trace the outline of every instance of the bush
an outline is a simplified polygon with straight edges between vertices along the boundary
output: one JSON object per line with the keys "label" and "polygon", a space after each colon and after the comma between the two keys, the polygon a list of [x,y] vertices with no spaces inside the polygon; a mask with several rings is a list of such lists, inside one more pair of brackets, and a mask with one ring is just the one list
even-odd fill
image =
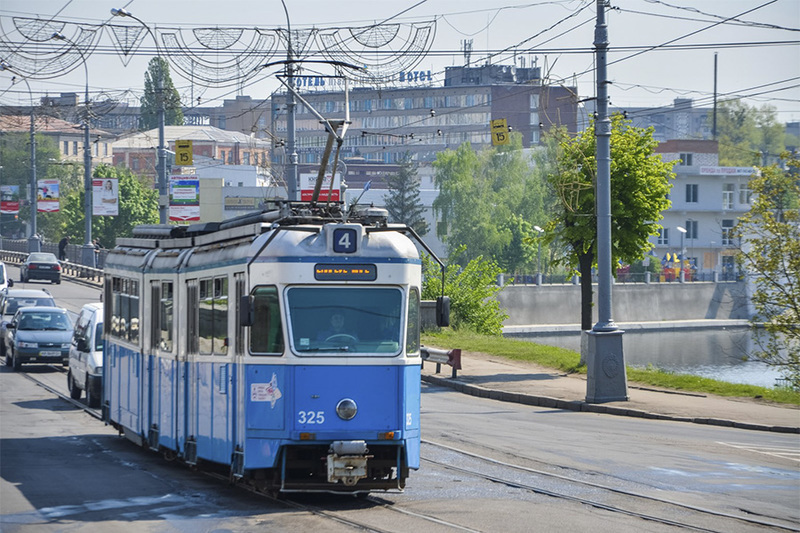
{"label": "bush", "polygon": [[[493,260],[484,260],[482,256],[471,260],[464,268],[455,263],[455,258],[451,257],[452,262],[446,266],[444,280],[444,294],[451,298],[451,328],[456,329],[464,328],[486,335],[502,335],[502,323],[508,316],[501,308],[495,296],[502,287],[497,285],[496,281],[502,270]],[[433,300],[442,294],[442,279],[440,266],[427,255],[423,255],[423,285],[422,298]],[[456,257],[463,252],[463,248],[457,252]]]}

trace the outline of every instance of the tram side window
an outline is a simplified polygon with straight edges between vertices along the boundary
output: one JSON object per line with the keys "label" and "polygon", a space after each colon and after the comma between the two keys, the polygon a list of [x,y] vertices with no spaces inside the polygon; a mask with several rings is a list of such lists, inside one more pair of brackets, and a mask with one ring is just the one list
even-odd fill
{"label": "tram side window", "polygon": [[408,308],[408,322],[406,336],[406,354],[417,354],[420,349],[420,296],[417,288],[412,288],[409,293]]}
{"label": "tram side window", "polygon": [[160,349],[166,351],[171,352],[173,347],[173,317],[174,313],[173,292],[173,282],[162,282],[161,291],[159,320],[160,322],[159,327],[160,333],[159,337]]}
{"label": "tram side window", "polygon": [[111,314],[112,322],[110,331],[113,336],[138,344],[139,336],[139,283],[135,280],[115,277],[112,281],[112,309]]}
{"label": "tram side window", "polygon": [[282,330],[282,323],[279,306],[277,288],[273,286],[255,288],[253,294],[253,325],[250,329],[250,352],[256,354],[282,354],[284,350],[284,342]]}
{"label": "tram side window", "polygon": [[212,354],[223,355],[227,354],[228,344],[228,277],[206,278],[199,281],[199,350],[200,354],[208,355]]}

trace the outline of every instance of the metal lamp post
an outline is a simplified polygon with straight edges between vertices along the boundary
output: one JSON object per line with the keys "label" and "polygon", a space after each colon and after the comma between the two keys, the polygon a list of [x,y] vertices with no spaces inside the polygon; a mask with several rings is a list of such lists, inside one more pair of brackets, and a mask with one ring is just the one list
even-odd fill
{"label": "metal lamp post", "polygon": [[92,211],[93,207],[92,180],[92,160],[90,140],[89,107],[89,98],[88,83],[89,79],[86,58],[83,52],[76,43],[57,31],[51,38],[57,40],[66,42],[77,50],[81,57],[85,73],[85,105],[83,121],[84,137],[84,179],[85,199],[84,203],[85,213],[85,241],[81,253],[81,264],[91,267],[96,267],[95,247],[92,242]]}
{"label": "metal lamp post", "polygon": [[[30,231],[30,236],[28,240],[28,247],[29,253],[37,252],[41,252],[41,241],[37,233],[38,190],[36,163],[35,117],[32,92],[29,83],[26,78],[20,77],[24,81],[28,90],[31,102],[30,117],[30,196],[31,200],[30,205],[31,213],[30,217],[31,223]],[[7,71],[14,72],[13,68],[8,64],[4,62],[0,62],[0,71]],[[12,78],[12,83],[16,77]]]}
{"label": "metal lamp post", "polygon": [[[168,223],[167,211],[169,203],[168,198],[167,163],[165,137],[165,113],[164,80],[163,70],[161,70],[158,81],[156,80],[156,89],[159,96],[158,134],[159,138],[157,167],[159,198],[159,221],[162,225]],[[161,56],[159,49],[158,41],[150,28],[146,23],[123,8],[112,8],[110,11],[113,16],[126,17],[130,18],[138,22],[148,33],[153,39],[156,49],[156,55],[160,60]]]}
{"label": "metal lamp post", "polygon": [[539,239],[537,239],[537,268],[536,285],[542,285],[541,260],[541,235],[545,230],[538,226],[534,226],[533,229],[539,233]]}
{"label": "metal lamp post", "polygon": [[676,229],[681,233],[680,260],[680,273],[679,278],[681,283],[685,281],[685,276],[683,266],[683,262],[685,257],[684,240],[684,236],[687,232],[687,230],[681,226],[677,226]]}

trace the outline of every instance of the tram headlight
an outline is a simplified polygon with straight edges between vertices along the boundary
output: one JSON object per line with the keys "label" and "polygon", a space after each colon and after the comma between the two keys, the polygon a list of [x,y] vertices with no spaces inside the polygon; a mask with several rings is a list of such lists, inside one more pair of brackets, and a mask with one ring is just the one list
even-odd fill
{"label": "tram headlight", "polygon": [[338,403],[336,407],[336,412],[339,417],[344,420],[349,420],[355,417],[358,409],[356,404],[354,400],[348,398],[344,398]]}

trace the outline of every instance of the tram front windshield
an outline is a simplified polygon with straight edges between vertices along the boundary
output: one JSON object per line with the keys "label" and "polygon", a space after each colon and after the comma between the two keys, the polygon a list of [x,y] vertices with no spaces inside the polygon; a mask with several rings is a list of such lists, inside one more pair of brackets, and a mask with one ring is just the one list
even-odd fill
{"label": "tram front windshield", "polygon": [[292,287],[287,292],[290,332],[295,353],[311,355],[336,353],[377,354],[394,355],[400,353],[402,342],[402,291],[396,288],[314,287]]}

